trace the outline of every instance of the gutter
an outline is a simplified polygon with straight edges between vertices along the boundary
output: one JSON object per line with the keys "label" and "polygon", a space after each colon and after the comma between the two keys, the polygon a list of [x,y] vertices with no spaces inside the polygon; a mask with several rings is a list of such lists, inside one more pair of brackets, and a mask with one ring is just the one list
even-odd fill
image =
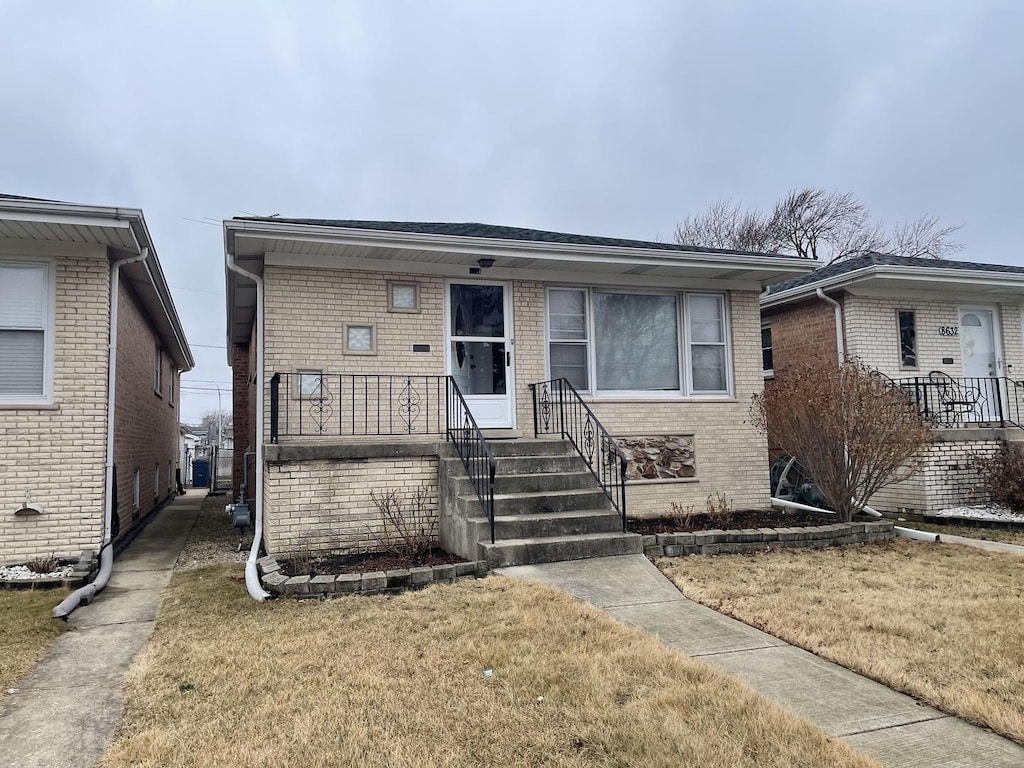
{"label": "gutter", "polygon": [[264,348],[263,342],[264,304],[264,283],[262,277],[241,268],[235,261],[234,256],[230,249],[225,248],[226,264],[228,269],[253,281],[257,289],[257,300],[255,320],[256,332],[257,373],[256,434],[255,448],[256,462],[255,492],[252,494],[255,502],[255,520],[253,540],[245,566],[245,582],[248,593],[254,600],[261,602],[270,597],[270,593],[264,590],[260,583],[256,564],[263,536],[264,490],[263,483],[264,443]]}
{"label": "gutter", "polygon": [[816,289],[816,295],[825,302],[834,306],[838,362],[842,366],[845,356],[845,345],[843,329],[843,317],[842,308],[839,302],[825,294],[820,287]]}
{"label": "gutter", "polygon": [[[113,568],[112,525],[114,489],[114,430],[116,391],[116,379],[120,269],[126,264],[147,260],[150,253],[149,247],[139,247],[137,255],[116,261],[111,265],[108,358],[108,379],[105,463],[106,487],[100,557],[100,570],[94,581],[74,591],[52,610],[52,617],[66,619],[84,601],[88,604],[98,592],[102,591],[109,581]],[[138,244],[133,228],[132,234]]]}

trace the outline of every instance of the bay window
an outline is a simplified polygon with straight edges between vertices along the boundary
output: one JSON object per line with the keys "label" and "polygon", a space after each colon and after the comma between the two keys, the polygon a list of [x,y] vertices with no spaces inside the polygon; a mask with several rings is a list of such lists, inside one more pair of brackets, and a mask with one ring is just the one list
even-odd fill
{"label": "bay window", "polygon": [[721,395],[729,393],[731,386],[727,317],[724,294],[631,292],[594,288],[554,287],[547,290],[547,341],[549,373],[552,378],[567,378],[577,390],[598,394],[623,393],[681,395]]}

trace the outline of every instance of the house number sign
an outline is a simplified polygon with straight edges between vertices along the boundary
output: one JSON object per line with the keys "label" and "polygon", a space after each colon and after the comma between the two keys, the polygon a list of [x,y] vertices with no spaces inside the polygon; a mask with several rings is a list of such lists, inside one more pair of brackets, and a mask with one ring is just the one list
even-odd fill
{"label": "house number sign", "polygon": [[959,336],[959,326],[953,326],[946,325],[938,327],[938,331],[940,336],[950,337]]}

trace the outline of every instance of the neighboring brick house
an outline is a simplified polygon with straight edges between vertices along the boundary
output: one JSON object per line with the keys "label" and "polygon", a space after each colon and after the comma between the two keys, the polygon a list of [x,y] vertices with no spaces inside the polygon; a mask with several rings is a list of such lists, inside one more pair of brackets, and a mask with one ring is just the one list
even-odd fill
{"label": "neighboring brick house", "polygon": [[1024,267],[917,258],[871,253],[823,267],[803,276],[777,283],[761,299],[763,368],[766,380],[808,360],[838,360],[840,346],[844,358],[857,358],[897,382],[934,426],[934,441],[923,460],[923,470],[909,480],[883,490],[869,502],[881,511],[931,513],[960,503],[985,500],[978,475],[968,467],[970,453],[991,453],[1001,440],[1019,440],[1024,417],[1024,340],[1022,334],[1024,295]]}
{"label": "neighboring brick house", "polygon": [[[264,515],[263,537],[268,551],[374,549],[381,534],[371,492],[425,486],[431,510],[438,509],[447,546],[445,520],[462,481],[450,476],[448,458],[477,444],[446,445],[445,436],[471,440],[463,399],[497,460],[497,505],[510,506],[529,491],[502,492],[504,467],[515,466],[508,454],[525,451],[537,431],[576,430],[581,453],[601,444],[601,424],[628,453],[627,510],[631,516],[663,516],[674,501],[702,509],[709,494],[724,493],[737,508],[768,507],[766,442],[748,423],[750,397],[762,388],[758,343],[758,295],[766,284],[810,270],[806,261],[785,257],[482,225],[247,218],[226,221],[229,360],[235,372],[236,487],[245,446],[264,451],[260,480],[249,481]],[[568,489],[540,498],[538,508],[555,517]],[[564,378],[583,394],[580,401],[556,381]],[[258,284],[237,269],[261,278]],[[606,441],[606,460],[615,449]]]}
{"label": "neighboring brick house", "polygon": [[[0,565],[53,554],[71,558],[86,549],[99,550],[106,537],[120,538],[174,493],[178,450],[179,374],[192,368],[193,361],[141,211],[73,204],[0,195]],[[117,329],[114,356],[109,351],[112,319]],[[113,399],[107,389],[113,362],[115,373]],[[109,483],[116,465],[116,488]]]}

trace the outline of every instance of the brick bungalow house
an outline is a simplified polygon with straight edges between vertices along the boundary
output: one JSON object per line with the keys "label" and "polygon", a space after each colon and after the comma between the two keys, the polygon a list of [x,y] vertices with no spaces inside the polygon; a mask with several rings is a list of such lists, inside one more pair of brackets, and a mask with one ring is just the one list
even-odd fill
{"label": "brick bungalow house", "polygon": [[[588,540],[637,551],[638,542],[622,535],[625,493],[629,515],[662,515],[673,501],[703,507],[707,495],[722,492],[738,507],[765,508],[768,504],[766,442],[748,425],[748,401],[762,386],[758,344],[758,295],[766,284],[807,272],[805,259],[483,225],[289,219],[273,217],[225,220],[229,354],[234,376],[235,484],[240,486],[244,448],[258,452],[248,484],[267,551],[323,550],[360,551],[376,548],[379,521],[370,493],[423,486],[432,512],[439,512],[444,545],[475,560],[478,542],[562,538],[561,556],[586,557]],[[554,557],[554,543],[549,553],[488,553],[493,562]],[[516,513],[530,510],[532,528]]]}
{"label": "brick bungalow house", "polygon": [[177,462],[179,374],[194,364],[141,211],[0,195],[0,532],[0,564],[13,564],[44,556],[75,557],[84,549],[99,550],[106,539],[117,541],[174,493]]}
{"label": "brick bungalow house", "polygon": [[933,426],[934,442],[923,458],[923,470],[907,481],[882,490],[869,503],[881,511],[928,513],[966,502],[986,500],[979,490],[980,477],[968,467],[969,454],[994,452],[1000,441],[1024,438],[1024,338],[1022,332],[1024,293],[1024,267],[905,257],[871,253],[817,269],[811,273],[774,284],[761,299],[762,366],[767,380],[800,361],[858,358],[899,384]]}

